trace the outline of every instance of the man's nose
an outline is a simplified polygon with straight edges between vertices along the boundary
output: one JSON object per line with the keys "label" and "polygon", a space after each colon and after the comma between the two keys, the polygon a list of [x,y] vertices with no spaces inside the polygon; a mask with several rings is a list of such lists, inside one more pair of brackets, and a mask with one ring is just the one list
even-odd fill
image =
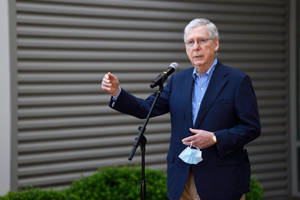
{"label": "man's nose", "polygon": [[196,40],[193,45],[192,48],[195,49],[200,49],[201,47],[201,46],[200,42]]}

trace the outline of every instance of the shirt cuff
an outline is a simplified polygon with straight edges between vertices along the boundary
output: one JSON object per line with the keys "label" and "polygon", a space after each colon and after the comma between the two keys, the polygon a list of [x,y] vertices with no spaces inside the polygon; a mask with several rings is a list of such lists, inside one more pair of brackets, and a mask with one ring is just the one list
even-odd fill
{"label": "shirt cuff", "polygon": [[118,98],[120,94],[122,89],[120,88],[119,92],[115,95],[112,95],[112,99],[113,101],[117,101]]}

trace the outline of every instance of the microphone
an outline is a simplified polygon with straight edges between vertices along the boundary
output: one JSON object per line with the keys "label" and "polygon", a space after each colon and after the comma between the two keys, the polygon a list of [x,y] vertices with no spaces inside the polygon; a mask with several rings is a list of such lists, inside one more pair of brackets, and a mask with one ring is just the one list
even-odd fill
{"label": "microphone", "polygon": [[152,82],[150,86],[152,88],[153,88],[159,85],[163,85],[163,84],[168,77],[168,76],[172,74],[178,66],[178,63],[174,62],[170,64],[168,68],[156,77]]}

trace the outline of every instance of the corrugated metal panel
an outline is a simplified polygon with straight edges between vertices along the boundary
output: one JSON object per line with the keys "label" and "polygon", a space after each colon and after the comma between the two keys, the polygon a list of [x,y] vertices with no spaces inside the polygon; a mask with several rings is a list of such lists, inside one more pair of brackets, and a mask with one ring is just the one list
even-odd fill
{"label": "corrugated metal panel", "polygon": [[[149,84],[156,74],[171,62],[176,61],[183,67],[189,67],[182,39],[182,32],[187,22],[196,17],[208,17],[218,25],[221,36],[221,48],[219,56],[223,63],[234,66],[246,72],[252,77],[259,103],[263,132],[261,137],[248,146],[252,163],[252,171],[263,185],[266,199],[285,197],[288,193],[287,160],[288,73],[287,68],[287,0],[246,0],[182,1],[92,0],[16,0],[17,68],[18,113],[17,126],[18,147],[17,168],[17,189],[29,185],[44,187],[64,187],[83,174],[90,175],[99,167],[120,164],[129,164],[127,157],[141,121],[118,113],[106,107],[109,97],[100,90],[100,80],[107,70],[117,74],[123,87],[141,97],[145,97],[150,94]],[[165,169],[165,157],[168,147],[170,129],[168,115],[151,120],[146,134],[148,138],[146,166]],[[132,163],[139,163],[138,153]]]}

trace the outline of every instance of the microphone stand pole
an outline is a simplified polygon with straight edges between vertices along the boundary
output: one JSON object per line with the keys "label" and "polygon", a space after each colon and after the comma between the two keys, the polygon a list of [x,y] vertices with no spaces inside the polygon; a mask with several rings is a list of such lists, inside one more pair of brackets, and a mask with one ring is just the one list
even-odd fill
{"label": "microphone stand pole", "polygon": [[155,94],[155,98],[153,102],[146,118],[144,122],[143,126],[139,126],[138,130],[139,130],[138,136],[135,139],[132,150],[128,158],[128,160],[132,160],[133,157],[136,151],[138,146],[140,146],[141,150],[141,173],[140,192],[140,196],[141,200],[145,200],[146,195],[146,191],[145,172],[145,153],[147,140],[145,136],[144,135],[145,130],[151,115],[153,111],[155,105],[161,94],[163,88],[163,84],[162,81],[160,85],[159,83],[159,88],[156,92]]}

